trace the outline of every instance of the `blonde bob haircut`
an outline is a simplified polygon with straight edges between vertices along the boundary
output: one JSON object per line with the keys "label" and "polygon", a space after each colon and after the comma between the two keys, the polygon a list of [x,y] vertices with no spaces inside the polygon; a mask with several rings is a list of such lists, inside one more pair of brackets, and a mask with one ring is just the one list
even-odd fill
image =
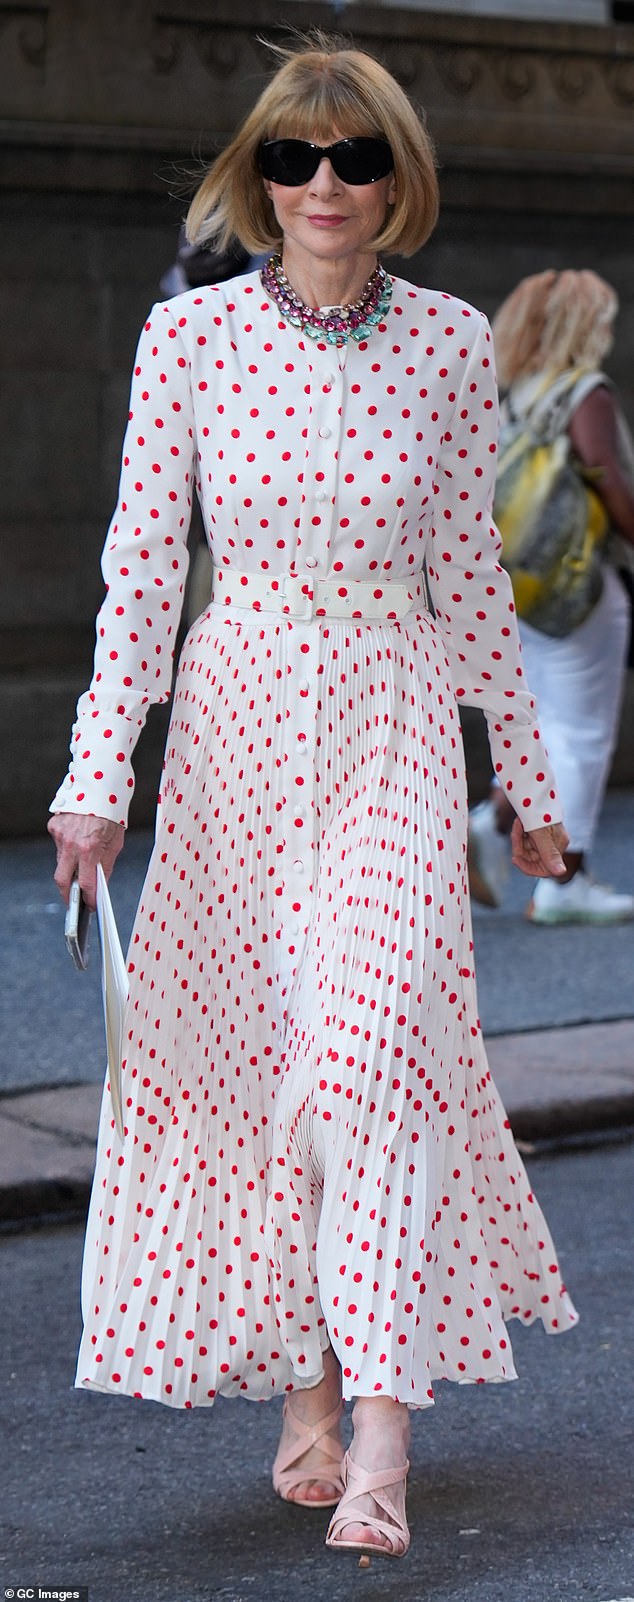
{"label": "blonde bob haircut", "polygon": [[192,201],[186,221],[187,239],[194,244],[209,244],[225,251],[235,238],[252,254],[267,253],[281,244],[280,230],[258,166],[258,147],[263,140],[278,137],[298,137],[329,143],[335,135],[380,137],[388,141],[393,152],[396,198],[377,237],[367,248],[410,256],[425,243],[435,226],[438,212],[438,191],[433,146],[422,121],[391,74],[371,56],[317,30],[300,36],[298,49],[269,46],[282,62],[239,130],[208,171]]}
{"label": "blonde bob haircut", "polygon": [[498,381],[501,389],[506,390],[519,378],[539,372],[558,374],[571,367],[598,367],[613,345],[613,326],[618,310],[618,297],[613,288],[593,271],[568,269],[560,272],[550,270],[523,279],[499,308],[492,322]]}

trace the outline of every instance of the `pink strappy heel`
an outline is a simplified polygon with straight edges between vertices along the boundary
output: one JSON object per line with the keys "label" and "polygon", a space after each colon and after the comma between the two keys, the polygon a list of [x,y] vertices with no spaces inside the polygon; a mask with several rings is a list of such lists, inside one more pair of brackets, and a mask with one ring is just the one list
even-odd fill
{"label": "pink strappy heel", "polygon": [[[290,1408],[288,1397],[284,1404],[283,1416],[291,1418],[295,1439],[286,1445],[280,1444],[273,1466],[272,1475],[274,1489],[282,1499],[298,1506],[319,1509],[336,1506],[345,1489],[342,1474],[342,1447],[337,1435],[329,1433],[336,1429],[343,1412],[343,1406],[341,1402],[327,1415],[314,1425],[308,1425],[297,1418]],[[328,1497],[310,1499],[288,1494],[306,1482],[331,1483],[337,1488],[336,1494]],[[318,1444],[325,1457],[324,1463],[309,1469],[301,1461],[309,1449]]]}
{"label": "pink strappy heel", "polygon": [[[347,1452],[343,1460],[342,1473],[345,1486],[344,1493],[330,1522],[325,1544],[333,1550],[352,1550],[378,1556],[403,1557],[408,1550],[410,1537],[405,1511],[406,1479],[409,1468],[409,1460],[402,1467],[369,1472],[357,1465]],[[341,1530],[353,1523],[360,1523],[381,1534],[388,1545],[340,1539]],[[374,1516],[355,1507],[358,1497],[370,1494],[386,1518]]]}

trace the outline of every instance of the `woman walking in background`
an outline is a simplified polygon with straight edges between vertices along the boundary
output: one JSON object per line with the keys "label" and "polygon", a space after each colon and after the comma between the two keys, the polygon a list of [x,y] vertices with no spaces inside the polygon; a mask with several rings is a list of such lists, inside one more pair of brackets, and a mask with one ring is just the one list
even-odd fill
{"label": "woman walking in background", "polygon": [[[193,1408],[223,1396],[287,1397],[273,1483],[284,1500],[335,1510],[327,1544],[400,1556],[407,1550],[408,1406],[428,1407],[434,1378],[492,1382],[515,1377],[505,1320],[541,1321],[555,1333],[576,1322],[546,1229],[490,1078],[477,1016],[466,872],[467,805],[458,702],[486,707],[496,768],[516,799],[515,860],[530,875],[562,872],[566,835],[519,658],[509,581],[498,565],[499,539],[490,519],[496,441],[496,397],[489,328],[479,312],[450,296],[391,278],[378,261],[379,250],[416,251],[435,225],[438,187],[426,131],[396,82],[373,58],[317,35],[284,62],[203,184],[190,210],[188,237],[273,252],[263,269],[153,308],[137,349],[119,501],[103,555],[106,582],[92,686],[79,703],[70,771],[53,803],[58,885],[66,897],[75,872],[92,905],[97,861],[109,872],[122,843],[132,782],[130,756],[149,702],[166,696],[186,568],[186,538],[195,483],[215,564],[211,604],[190,630],[179,666],[153,852],[131,942],[124,1092],[126,1136],[119,1142],[105,1094],[85,1256],[78,1385]],[[354,1400],[352,1447],[344,1458],[340,1435],[341,1398]],[[436,616],[427,607],[423,561],[427,560]]]}
{"label": "woman walking in background", "polygon": [[[612,532],[605,545],[596,601],[586,619],[562,637],[554,637],[530,621],[520,620],[524,669],[537,703],[540,727],[554,769],[569,841],[565,877],[537,882],[526,915],[538,925],[576,922],[609,923],[634,917],[634,897],[593,881],[588,865],[618,732],[631,624],[631,607],[617,568],[634,562],[634,448],[616,393],[599,365],[612,347],[618,302],[615,291],[592,271],[549,271],[524,279],[500,307],[492,323],[499,388],[505,395],[503,410],[513,418],[530,417],[536,406],[545,411],[550,400],[566,407],[567,427],[576,460],[590,473],[592,485],[607,511]],[[509,837],[515,815],[512,801],[496,783],[488,799],[472,810],[470,822],[470,866],[472,894],[489,905],[500,904],[510,863]],[[572,373],[575,382],[565,391]]]}

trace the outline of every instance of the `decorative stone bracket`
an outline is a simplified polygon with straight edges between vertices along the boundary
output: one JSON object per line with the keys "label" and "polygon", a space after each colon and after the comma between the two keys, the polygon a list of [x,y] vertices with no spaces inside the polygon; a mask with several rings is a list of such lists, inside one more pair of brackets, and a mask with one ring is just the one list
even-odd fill
{"label": "decorative stone bracket", "polygon": [[[341,20],[327,4],[306,7],[305,0],[285,0],[282,25],[276,0],[217,0],[211,17],[208,0],[174,0],[158,5],[139,0],[104,5],[101,0],[0,0],[0,141],[15,147],[22,129],[29,146],[64,147],[171,151],[176,154],[222,143],[259,92],[272,61],[263,41],[280,39],[310,24],[341,29]],[[628,28],[536,23],[354,4],[345,13],[344,27],[354,41],[378,54],[425,110],[445,168],[512,168],[581,173],[584,169],[623,180],[631,175],[634,162],[631,115],[634,98],[634,41]]]}

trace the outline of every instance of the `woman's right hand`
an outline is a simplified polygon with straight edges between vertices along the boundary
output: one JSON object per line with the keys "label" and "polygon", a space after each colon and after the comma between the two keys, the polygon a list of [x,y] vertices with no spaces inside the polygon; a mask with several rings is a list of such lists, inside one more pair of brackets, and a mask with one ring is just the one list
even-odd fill
{"label": "woman's right hand", "polygon": [[96,867],[100,862],[107,880],[110,875],[116,859],[124,844],[125,832],[124,825],[92,815],[69,813],[53,814],[48,824],[48,830],[57,846],[57,864],[54,880],[64,900],[68,904],[71,883],[75,875],[88,906],[94,910],[96,903]]}

